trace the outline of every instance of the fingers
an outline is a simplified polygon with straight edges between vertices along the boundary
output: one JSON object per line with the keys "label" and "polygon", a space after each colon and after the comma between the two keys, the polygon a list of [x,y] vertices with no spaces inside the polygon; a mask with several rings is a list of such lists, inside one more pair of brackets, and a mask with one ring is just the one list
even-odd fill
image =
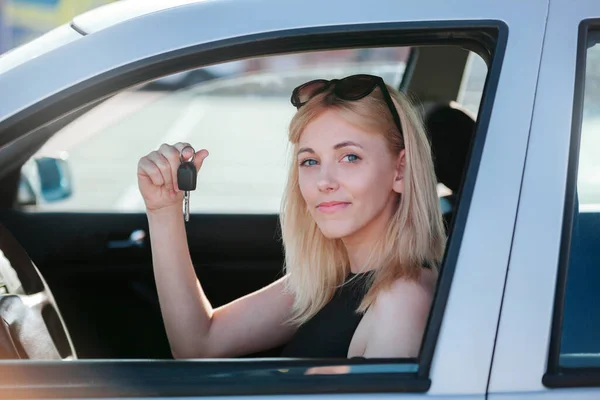
{"label": "fingers", "polygon": [[162,181],[165,187],[169,190],[174,190],[172,167],[171,164],[165,155],[160,151],[153,151],[147,156],[148,160],[155,164],[162,176]]}
{"label": "fingers", "polygon": [[[139,167],[142,171],[148,175],[154,185],[159,186],[163,185],[176,193],[180,191],[178,187],[177,176],[177,172],[182,160],[186,161],[191,159],[195,152],[189,143],[179,142],[174,145],[162,144],[158,150],[150,153],[145,157],[140,160]],[[208,151],[203,149],[195,153],[194,164],[198,171],[204,160],[208,155]]]}
{"label": "fingers", "polygon": [[199,150],[196,154],[194,161],[197,171],[199,171],[202,166],[204,160],[208,157],[209,153],[206,149]]}
{"label": "fingers", "polygon": [[[180,154],[185,162],[186,161],[187,161],[193,156],[194,152],[193,148],[189,143],[185,142],[177,142],[173,147],[177,150],[178,154],[178,158]],[[182,153],[183,150],[183,155]]]}
{"label": "fingers", "polygon": [[161,186],[165,183],[161,172],[159,168],[155,163],[150,160],[148,156],[144,156],[146,157],[141,158],[138,164],[138,175],[143,176],[147,176],[150,180],[153,185],[157,186]]}
{"label": "fingers", "polygon": [[175,193],[179,192],[177,176],[177,171],[180,164],[180,150],[177,149],[176,146],[172,146],[167,144],[160,145],[159,151],[163,156],[169,162],[170,166],[170,172],[171,176],[172,188]]}
{"label": "fingers", "polygon": [[[186,161],[190,160],[194,155],[194,151],[192,146],[188,143],[184,142],[180,142],[174,145],[177,150],[182,156],[183,160]],[[194,161],[193,162],[196,167],[197,171],[199,171],[204,161],[209,154],[206,149],[201,149],[195,153]],[[180,153],[183,151],[183,154]]]}

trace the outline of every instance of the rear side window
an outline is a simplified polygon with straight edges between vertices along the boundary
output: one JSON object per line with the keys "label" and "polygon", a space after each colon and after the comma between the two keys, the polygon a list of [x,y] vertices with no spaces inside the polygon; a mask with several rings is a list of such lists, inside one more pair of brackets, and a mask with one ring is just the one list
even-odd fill
{"label": "rear side window", "polygon": [[600,151],[600,32],[595,32],[590,39],[586,60],[585,87],[583,109],[583,117],[581,129],[581,136],[577,182],[577,187],[581,212],[587,212],[596,213],[600,212],[600,159],[597,158]]}
{"label": "rear side window", "polygon": [[[583,32],[585,43],[580,43],[576,85],[572,144],[571,142],[570,179],[567,194],[561,253],[562,274],[566,274],[566,287],[561,287],[565,282],[559,277],[557,308],[563,307],[562,321],[555,320],[555,324],[562,323],[559,337],[553,338],[555,346],[559,346],[560,350],[558,358],[550,363],[558,366],[559,370],[567,368],[600,367],[600,313],[597,304],[600,300],[600,187],[600,93],[600,30]],[[564,304],[560,304],[561,290],[564,290]],[[555,329],[555,334],[559,333],[557,325]]]}

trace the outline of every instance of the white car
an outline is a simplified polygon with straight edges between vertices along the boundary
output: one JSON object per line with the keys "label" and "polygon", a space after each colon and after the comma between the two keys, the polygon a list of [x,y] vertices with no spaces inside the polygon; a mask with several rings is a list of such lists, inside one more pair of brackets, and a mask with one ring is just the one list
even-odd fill
{"label": "white car", "polygon": [[[123,0],[87,13],[0,58],[0,271],[17,291],[4,284],[0,300],[0,398],[208,397],[221,398],[336,398],[557,399],[600,399],[600,44],[600,2],[589,0],[421,0],[322,1],[240,0]],[[287,123],[295,111],[288,100],[292,86],[314,77],[337,77],[359,71],[381,74],[387,82],[410,94],[422,111],[432,142],[449,239],[436,295],[418,359],[290,359],[278,357],[278,349],[240,359],[173,361],[161,320],[152,273],[146,217],[136,184],[136,160],[161,143],[185,140],[212,151],[191,197],[192,216],[187,228],[191,255],[210,301],[215,307],[271,283],[280,274],[283,258],[277,237],[278,207],[285,177]],[[53,200],[36,205],[19,196],[19,183],[33,160],[67,154],[70,174],[60,175]],[[158,79],[174,79],[184,71],[228,65],[244,66],[222,77],[171,91],[140,90]]]}

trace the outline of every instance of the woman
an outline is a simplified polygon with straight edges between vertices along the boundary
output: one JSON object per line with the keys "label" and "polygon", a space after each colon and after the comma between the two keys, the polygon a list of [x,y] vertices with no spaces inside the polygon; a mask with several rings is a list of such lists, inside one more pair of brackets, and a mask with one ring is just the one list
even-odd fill
{"label": "woman", "polygon": [[[187,243],[182,215],[182,193],[178,190],[176,174],[182,152],[186,159],[194,153],[187,143],[165,144],[140,160],[138,171],[139,187],[145,202],[149,222],[154,268],[161,309],[174,358],[231,357],[249,354],[284,345],[283,357],[417,357],[427,320],[437,276],[436,268],[443,255],[445,240],[429,143],[417,113],[402,94],[387,86],[379,76],[357,75],[334,81],[316,80],[300,86],[292,93],[292,103],[298,110],[290,124],[289,138],[293,146],[293,158],[282,203],[281,222],[283,241],[286,254],[284,277],[264,288],[216,309],[211,307],[194,272]],[[199,170],[209,153],[204,149],[197,152],[194,163]]]}

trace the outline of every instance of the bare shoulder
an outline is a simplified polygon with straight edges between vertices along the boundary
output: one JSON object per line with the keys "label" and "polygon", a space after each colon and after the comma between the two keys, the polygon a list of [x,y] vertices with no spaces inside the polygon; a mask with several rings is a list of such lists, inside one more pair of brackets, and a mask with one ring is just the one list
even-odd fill
{"label": "bare shoulder", "polygon": [[405,312],[409,309],[419,309],[422,307],[429,307],[435,291],[436,275],[429,270],[424,270],[422,274],[421,279],[416,281],[403,279],[399,279],[393,282],[388,289],[383,290],[379,293],[373,306],[378,311],[385,314],[400,311]]}
{"label": "bare shoulder", "polygon": [[435,274],[429,270],[425,270],[420,280],[415,281],[403,279],[399,279],[392,283],[389,287],[378,294],[373,305],[369,310],[371,317],[369,323],[369,329],[364,357],[417,357],[422,337],[428,318],[431,305],[435,290]]}

